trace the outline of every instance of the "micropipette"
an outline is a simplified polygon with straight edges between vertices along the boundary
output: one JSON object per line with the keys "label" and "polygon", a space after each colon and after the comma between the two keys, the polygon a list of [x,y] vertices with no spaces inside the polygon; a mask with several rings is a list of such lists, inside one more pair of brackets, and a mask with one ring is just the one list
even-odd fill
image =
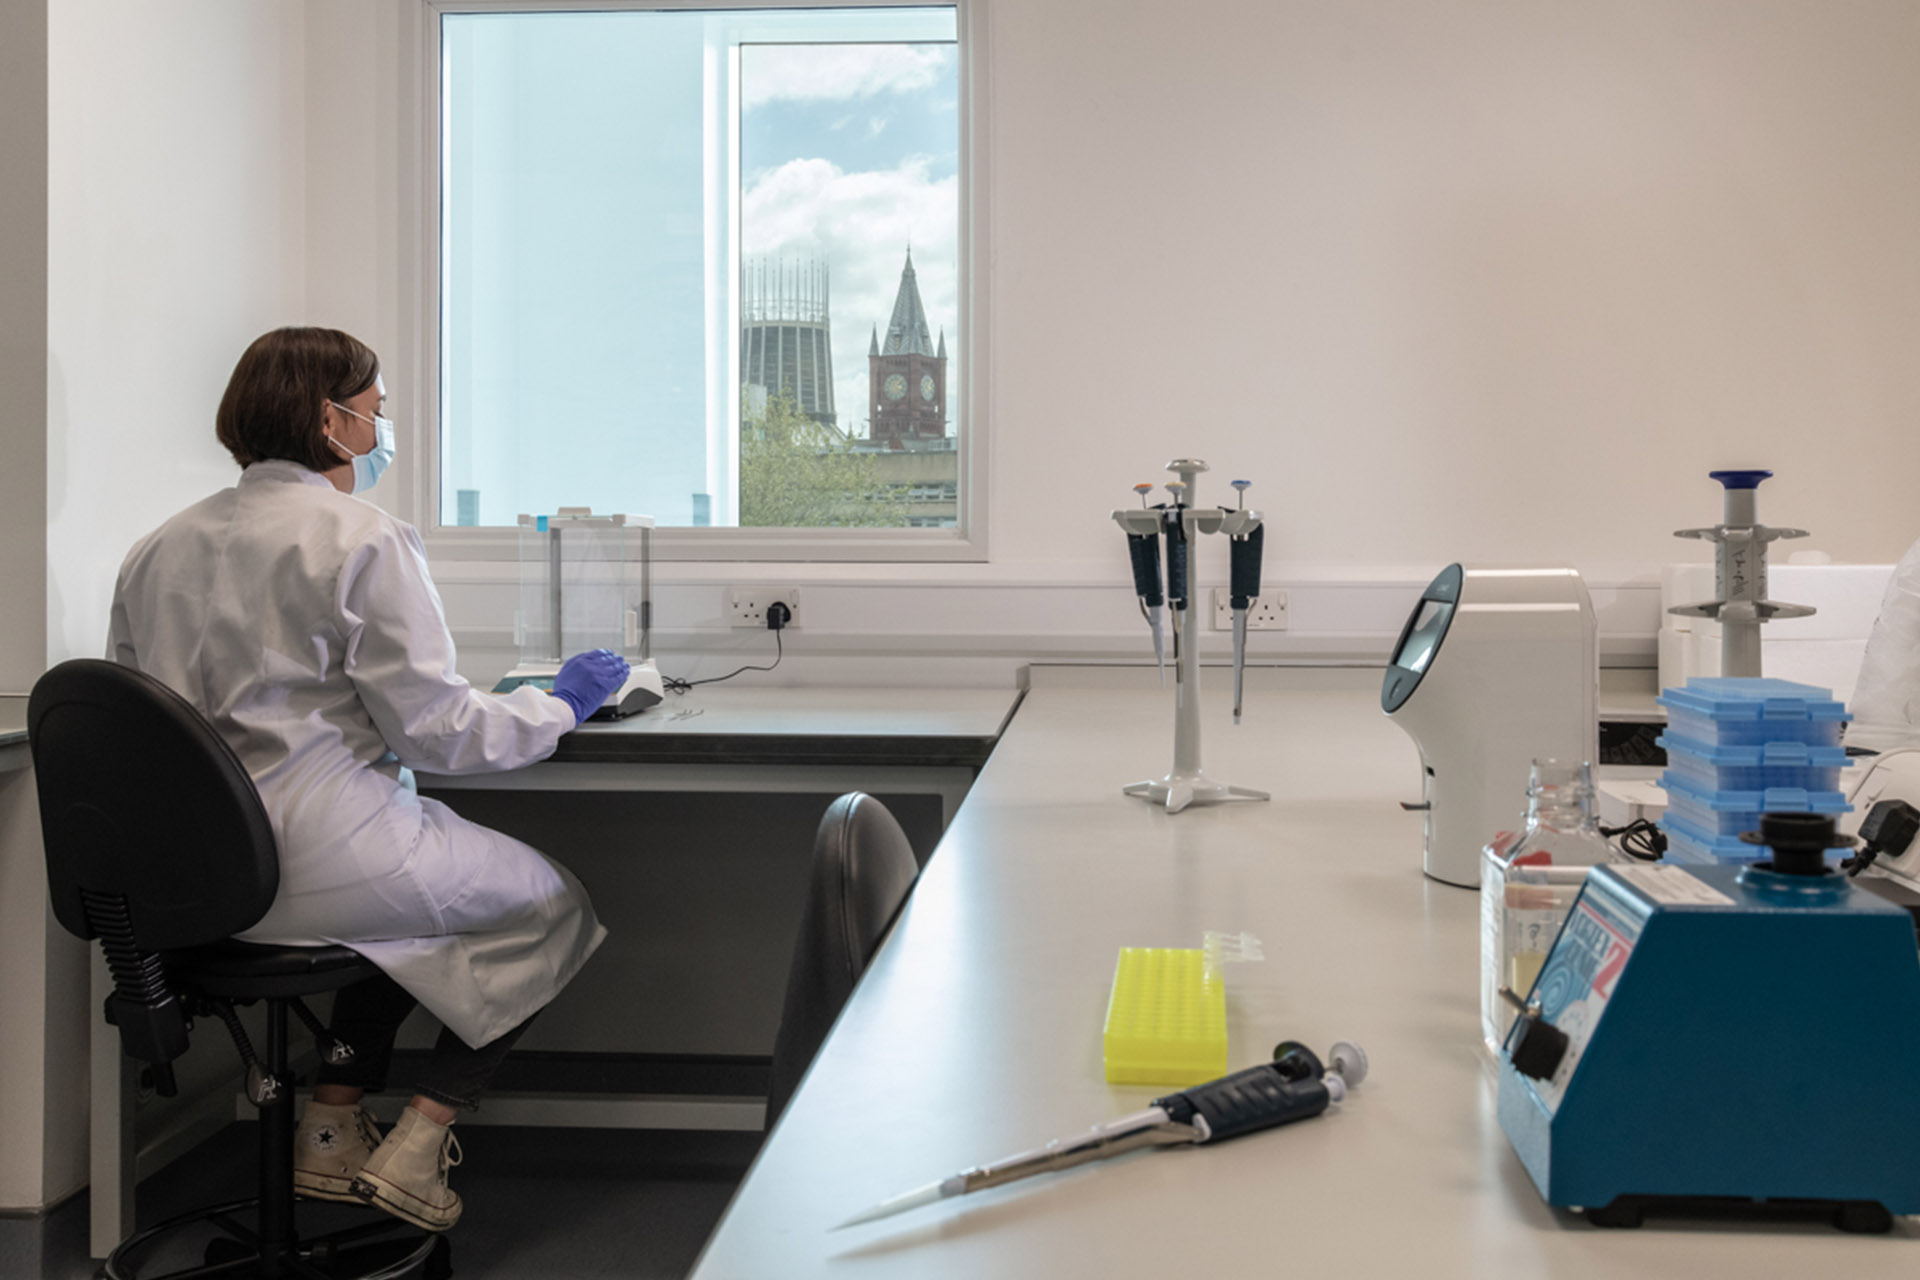
{"label": "micropipette", "polygon": [[1171,481],[1164,485],[1174,500],[1164,513],[1167,543],[1166,600],[1172,629],[1176,675],[1176,707],[1184,704],[1185,684],[1181,657],[1184,644],[1189,642],[1184,635],[1184,615],[1188,607],[1189,587],[1189,545],[1184,518],[1184,500],[1188,487],[1183,481]]}
{"label": "micropipette", "polygon": [[1329,1052],[1327,1068],[1306,1046],[1289,1040],[1276,1047],[1273,1061],[1159,1098],[1148,1108],[1095,1127],[1079,1137],[1062,1139],[992,1164],[976,1167],[888,1199],[838,1225],[842,1228],[881,1219],[935,1202],[1144,1147],[1208,1143],[1319,1115],[1365,1079],[1368,1067],[1365,1053],[1352,1042],[1337,1042]]}
{"label": "micropipette", "polygon": [[[1235,725],[1241,722],[1247,622],[1249,608],[1259,593],[1264,527],[1263,523],[1253,526],[1248,532],[1229,539],[1230,569],[1230,605],[1232,610],[1234,691],[1233,716]],[[1238,493],[1242,508],[1250,481],[1236,480],[1230,484]]]}
{"label": "micropipette", "polygon": [[[1164,687],[1165,655],[1161,612],[1164,599],[1159,562],[1159,541],[1157,533],[1136,533],[1129,531],[1127,535],[1137,595],[1143,615],[1148,621],[1152,632],[1157,666],[1162,687]],[[1142,499],[1143,508],[1148,509],[1146,499],[1153,487],[1150,482],[1133,486]]]}

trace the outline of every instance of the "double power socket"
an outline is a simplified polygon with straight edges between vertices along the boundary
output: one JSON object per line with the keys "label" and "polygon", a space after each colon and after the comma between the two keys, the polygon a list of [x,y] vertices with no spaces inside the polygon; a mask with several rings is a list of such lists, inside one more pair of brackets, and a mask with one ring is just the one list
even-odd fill
{"label": "double power socket", "polygon": [[[1247,611],[1247,629],[1252,630],[1283,630],[1289,628],[1286,592],[1268,589],[1251,601]],[[1232,631],[1231,588],[1217,585],[1212,590],[1212,629],[1216,631]]]}
{"label": "double power socket", "polygon": [[767,609],[776,602],[785,605],[788,615],[784,627],[790,628],[800,624],[800,593],[797,587],[760,587],[734,587],[730,589],[729,623],[731,627],[765,629]]}

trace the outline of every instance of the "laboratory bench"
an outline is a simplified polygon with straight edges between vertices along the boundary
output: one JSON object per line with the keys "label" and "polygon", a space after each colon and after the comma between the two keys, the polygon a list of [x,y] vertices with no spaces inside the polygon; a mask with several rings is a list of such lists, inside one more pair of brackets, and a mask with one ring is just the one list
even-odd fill
{"label": "laboratory bench", "polygon": [[[1421,819],[1396,803],[1419,796],[1421,768],[1412,742],[1380,713],[1378,670],[1250,670],[1243,724],[1233,726],[1222,672],[1207,671],[1202,720],[1207,771],[1220,781],[1271,791],[1273,799],[1167,812],[1121,793],[1124,784],[1163,773],[1172,759],[1172,696],[1153,687],[1152,674],[1034,668],[1026,698],[927,866],[913,896],[759,1156],[693,1273],[698,1280],[830,1276],[1240,1276],[1282,1271],[1316,1275],[1478,1277],[1909,1275],[1919,1257],[1914,1220],[1900,1220],[1890,1236],[1846,1236],[1827,1226],[1652,1220],[1640,1230],[1606,1231],[1544,1204],[1495,1120],[1496,1072],[1479,1036],[1479,896],[1421,875]],[[1263,939],[1267,960],[1227,969],[1229,1070],[1264,1062],[1277,1041],[1296,1038],[1322,1053],[1338,1038],[1358,1041],[1372,1058],[1369,1078],[1323,1117],[1212,1146],[1150,1150],[1016,1183],[841,1231],[834,1224],[888,1197],[1139,1109],[1167,1089],[1106,1084],[1100,1033],[1121,946],[1198,947],[1204,930],[1249,931]]]}
{"label": "laboratory bench", "polygon": [[[420,790],[475,820],[524,840],[566,864],[586,885],[609,939],[522,1039],[472,1123],[758,1131],[763,1125],[765,1083],[819,820],[833,798],[856,788],[876,795],[896,813],[922,861],[930,854],[1020,703],[1019,689],[779,688],[741,682],[675,694],[639,715],[569,732],[549,760],[515,771],[458,777],[419,775]],[[132,1181],[204,1135],[207,1125],[253,1114],[244,1099],[174,1123],[164,1135],[132,1134],[134,1078],[112,1027],[94,1025],[92,1242],[97,1257],[131,1231]],[[410,1056],[424,1054],[438,1027],[422,1012],[403,1028],[392,1079],[404,1082]],[[393,1091],[371,1100],[376,1113],[393,1120],[406,1094]],[[104,964],[96,963],[96,1004],[108,990]]]}

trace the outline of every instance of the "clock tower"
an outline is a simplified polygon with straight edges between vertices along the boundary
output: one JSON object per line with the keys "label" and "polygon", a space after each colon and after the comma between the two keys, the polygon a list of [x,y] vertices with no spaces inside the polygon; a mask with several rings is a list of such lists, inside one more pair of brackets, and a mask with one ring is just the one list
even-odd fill
{"label": "clock tower", "polygon": [[874,330],[869,353],[870,375],[871,439],[892,449],[912,449],[946,438],[945,388],[947,359],[943,330],[936,349],[929,331],[909,250],[884,342]]}

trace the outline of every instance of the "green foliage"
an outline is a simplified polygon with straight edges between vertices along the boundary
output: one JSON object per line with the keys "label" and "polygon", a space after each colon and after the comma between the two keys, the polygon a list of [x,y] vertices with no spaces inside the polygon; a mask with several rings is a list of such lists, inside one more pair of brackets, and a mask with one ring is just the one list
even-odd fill
{"label": "green foliage", "polygon": [[743,394],[743,419],[740,437],[740,525],[767,527],[905,527],[909,521],[904,487],[880,485],[876,477],[875,457],[853,451],[844,436],[802,414],[791,391],[783,389],[779,395],[767,397],[763,411],[746,408],[748,398]]}

